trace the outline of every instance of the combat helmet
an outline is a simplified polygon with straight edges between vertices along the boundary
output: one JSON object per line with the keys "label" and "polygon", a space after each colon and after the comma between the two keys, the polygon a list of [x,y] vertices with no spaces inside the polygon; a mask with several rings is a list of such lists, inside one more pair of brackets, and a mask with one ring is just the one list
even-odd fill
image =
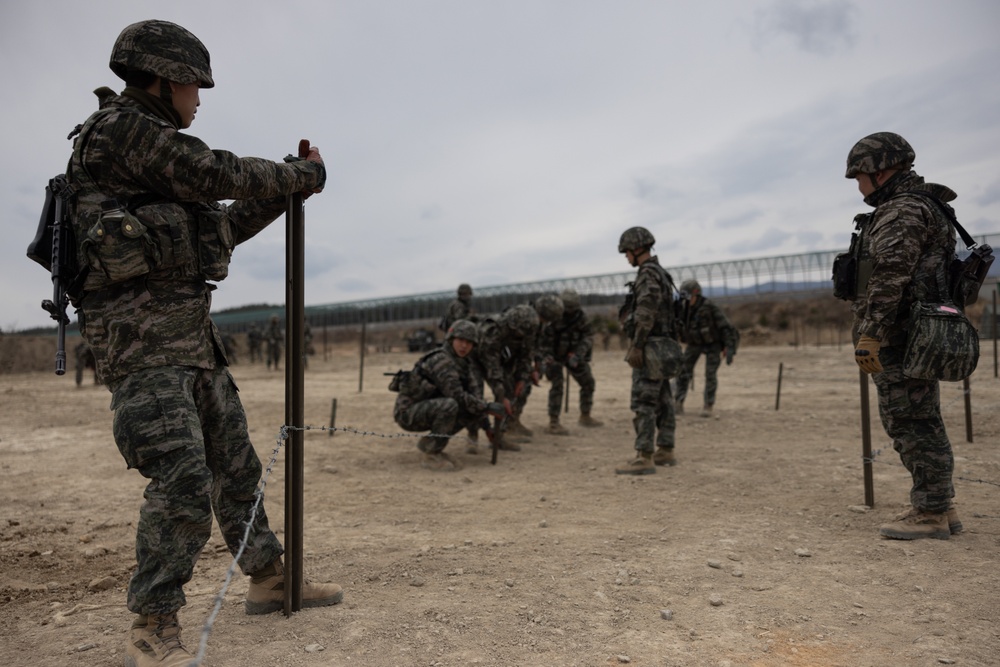
{"label": "combat helmet", "polygon": [[473,290],[469,284],[463,283],[458,286],[457,293],[458,297],[471,297],[473,294]]}
{"label": "combat helmet", "polygon": [[628,251],[634,251],[641,248],[645,249],[655,245],[655,239],[652,233],[644,227],[633,227],[626,230],[621,236],[618,249],[619,253],[624,253]]}
{"label": "combat helmet", "polygon": [[505,331],[517,337],[522,338],[534,334],[539,324],[539,318],[537,313],[532,306],[525,304],[521,304],[512,307],[506,310],[500,315],[499,322]]}
{"label": "combat helmet", "polygon": [[854,178],[860,174],[873,174],[883,170],[902,166],[908,168],[915,160],[915,152],[908,142],[900,135],[890,132],[877,132],[861,139],[852,147],[847,158],[846,178]]}
{"label": "combat helmet", "polygon": [[562,300],[565,312],[569,313],[573,313],[581,308],[581,301],[579,293],[575,290],[571,288],[566,288],[560,295],[560,299]]}
{"label": "combat helmet", "polygon": [[540,319],[550,322],[554,322],[562,318],[564,310],[564,304],[559,296],[552,295],[544,295],[535,300],[534,307]]}
{"label": "combat helmet", "polygon": [[690,279],[683,282],[680,286],[679,291],[688,296],[701,292],[701,287],[697,280]]}
{"label": "combat helmet", "polygon": [[128,71],[140,71],[149,73],[180,84],[198,83],[200,88],[213,88],[214,84],[211,71],[209,52],[201,41],[188,30],[176,24],[160,20],[148,20],[129,25],[120,34],[114,45],[109,66],[118,77],[125,80]]}
{"label": "combat helmet", "polygon": [[474,344],[479,344],[479,334],[477,325],[471,321],[462,319],[454,322],[448,330],[446,337],[446,341],[450,341],[455,338],[463,339]]}

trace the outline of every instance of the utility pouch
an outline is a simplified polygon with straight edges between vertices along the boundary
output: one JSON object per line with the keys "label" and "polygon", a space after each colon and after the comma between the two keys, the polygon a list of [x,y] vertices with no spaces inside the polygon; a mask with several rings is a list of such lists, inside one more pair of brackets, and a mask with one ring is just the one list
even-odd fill
{"label": "utility pouch", "polygon": [[926,304],[918,302],[913,304],[909,319],[908,334],[902,372],[905,377],[924,380],[959,381],[969,377],[975,370],[980,355],[978,333],[966,316],[957,306],[950,304]]}
{"label": "utility pouch", "polygon": [[202,205],[197,212],[199,269],[201,275],[205,280],[220,281],[226,279],[235,243],[235,230],[226,210],[220,206]]}
{"label": "utility pouch", "polygon": [[966,258],[953,260],[950,267],[950,282],[954,302],[962,308],[975,303],[978,299],[980,289],[987,276],[994,259],[992,248],[987,244],[981,244],[970,249],[970,253]]}
{"label": "utility pouch", "polygon": [[668,336],[649,336],[646,341],[644,348],[644,374],[647,379],[654,380],[668,380],[678,375],[681,367],[683,352],[681,347],[677,340]]}
{"label": "utility pouch", "polygon": [[138,219],[116,198],[101,202],[101,213],[97,219],[87,230],[81,245],[83,253],[92,272],[105,277],[107,283],[116,283],[147,274],[156,263],[158,252],[147,225]]}

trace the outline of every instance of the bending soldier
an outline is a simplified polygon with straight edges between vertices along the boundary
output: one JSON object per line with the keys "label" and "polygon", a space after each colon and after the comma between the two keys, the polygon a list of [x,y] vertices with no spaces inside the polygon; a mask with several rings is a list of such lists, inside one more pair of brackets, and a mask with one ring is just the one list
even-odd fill
{"label": "bending soldier", "polygon": [[675,409],[678,414],[684,413],[683,404],[699,357],[705,355],[705,387],[703,393],[702,417],[710,417],[714,405],[718,384],[718,372],[723,356],[728,366],[733,360],[738,346],[738,330],[732,325],[718,306],[703,296],[700,284],[695,280],[688,280],[681,283],[679,298],[676,304],[677,329],[680,341],[686,345],[680,371],[676,381]]}
{"label": "bending soldier", "polygon": [[548,395],[549,434],[566,435],[570,432],[561,425],[559,417],[562,408],[565,383],[564,367],[569,369],[570,374],[580,387],[579,405],[580,411],[579,424],[586,427],[597,427],[603,424],[591,416],[593,397],[596,385],[590,365],[594,336],[592,326],[581,307],[579,294],[575,290],[565,289],[559,297],[563,307],[561,316],[541,326],[539,338],[539,350],[545,377],[552,383]]}

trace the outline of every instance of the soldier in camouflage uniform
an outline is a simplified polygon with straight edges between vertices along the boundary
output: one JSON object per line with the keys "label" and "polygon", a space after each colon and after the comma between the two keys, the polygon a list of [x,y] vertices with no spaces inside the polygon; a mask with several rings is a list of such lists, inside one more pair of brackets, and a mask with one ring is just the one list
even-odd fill
{"label": "soldier in camouflage uniform", "polygon": [[282,357],[285,338],[284,333],[284,329],[281,324],[280,319],[277,315],[273,315],[270,319],[269,327],[264,331],[264,338],[266,345],[266,364],[269,369],[279,370],[280,361]]}
{"label": "soldier in camouflage uniform", "polygon": [[910,309],[916,301],[937,303],[950,301],[947,270],[955,255],[956,235],[943,209],[957,194],[943,185],[927,183],[912,169],[916,153],[901,135],[882,131],[861,139],[848,153],[846,178],[856,179],[865,203],[876,208],[870,216],[859,216],[858,281],[853,303],[855,359],[862,371],[872,374],[877,389],[879,410],[883,426],[902,462],[912,475],[911,509],[880,528],[880,535],[894,539],[946,538],[962,529],[953,505],[953,454],[941,414],[938,382],[904,377],[902,370]]}
{"label": "soldier in camouflage uniform", "polygon": [[99,384],[96,368],[96,362],[92,351],[86,343],[82,341],[75,347],[75,357],[76,387],[82,387],[84,371],[89,368],[94,370],[94,384]]}
{"label": "soldier in camouflage uniform", "polygon": [[248,332],[248,345],[250,358],[250,362],[253,363],[263,360],[262,353],[262,335],[256,325],[251,325]]}
{"label": "soldier in camouflage uniform", "polygon": [[[212,533],[213,513],[229,549],[236,555],[249,521],[262,468],[249,437],[246,419],[218,331],[209,317],[212,283],[226,277],[231,249],[260,232],[286,209],[287,194],[322,190],[326,171],[315,147],[307,159],[286,164],[214,150],[184,130],[193,123],[201,89],[214,86],[207,49],[190,31],[166,21],[144,21],[124,28],[113,49],[109,66],[127,85],[120,96],[105,87],[97,91],[101,107],[79,129],[67,175],[77,194],[71,208],[82,276],[72,294],[84,338],[94,352],[99,376],[112,392],[113,436],[126,464],[148,479],[136,529],[136,567],[128,587],[127,606],[135,614],[126,651],[126,665],[187,666],[193,657],[181,642],[177,611],[185,604],[184,585],[190,580],[198,557]],[[239,565],[251,580],[245,603],[247,613],[265,613],[283,608],[282,544],[270,529],[264,508],[258,506]],[[337,584],[305,584],[302,606],[335,605],[344,594]],[[227,207],[216,202],[220,199],[235,200]]]}
{"label": "soldier in camouflage uniform", "polygon": [[561,425],[559,417],[562,407],[564,391],[564,367],[568,369],[580,388],[579,404],[580,408],[579,424],[586,427],[599,427],[603,423],[590,416],[596,384],[590,365],[593,345],[593,332],[591,323],[582,309],[579,295],[575,290],[565,289],[558,298],[563,306],[561,317],[540,326],[538,353],[545,376],[551,383],[548,399],[548,413],[550,421],[547,432],[557,435],[566,435],[570,432]]}
{"label": "soldier in camouflage uniform", "polygon": [[718,386],[718,371],[723,356],[729,366],[735,357],[738,339],[737,331],[729,321],[719,307],[703,296],[700,284],[695,280],[687,280],[680,285],[680,297],[676,304],[676,318],[679,340],[686,344],[681,368],[676,381],[675,409],[678,414],[683,413],[683,404],[700,355],[705,355],[705,387],[703,393],[704,402],[701,417],[707,417],[711,415]]}
{"label": "soldier in camouflage uniform", "polygon": [[457,288],[457,298],[450,303],[446,313],[439,324],[439,328],[444,331],[448,331],[453,323],[463,319],[468,320],[473,319],[474,312],[471,306],[471,300],[473,293],[471,286],[463,283]]}
{"label": "soldier in camouflage uniform", "polygon": [[631,408],[634,413],[636,458],[615,470],[619,474],[642,475],[656,473],[655,465],[676,465],[674,453],[676,420],[668,373],[664,369],[666,343],[674,342],[673,302],[673,281],[651,252],[655,240],[652,233],[642,227],[633,227],[622,233],[618,251],[624,254],[631,265],[638,268],[636,280],[629,284],[630,292],[618,316],[630,343],[626,360],[632,368]]}
{"label": "soldier in camouflage uniform", "polygon": [[532,306],[523,304],[507,308],[497,319],[487,318],[479,324],[480,340],[476,356],[481,367],[485,383],[489,385],[494,395],[494,400],[505,405],[510,415],[505,433],[497,432],[496,437],[500,438],[500,448],[515,451],[521,450],[515,439],[523,442],[532,437],[532,432],[521,424],[520,418],[531,384],[538,382],[538,374],[534,367],[534,348],[539,322],[538,315]]}
{"label": "soldier in camouflage uniform", "polygon": [[504,414],[504,406],[498,403],[486,403],[477,389],[477,379],[473,372],[471,354],[478,341],[478,332],[475,324],[466,320],[457,320],[448,331],[443,345],[424,355],[410,372],[400,379],[393,415],[397,424],[409,431],[431,431],[428,435],[421,437],[417,445],[424,454],[422,466],[435,471],[451,471],[460,468],[459,463],[444,451],[451,436],[474,423],[479,423],[491,413],[500,416]]}

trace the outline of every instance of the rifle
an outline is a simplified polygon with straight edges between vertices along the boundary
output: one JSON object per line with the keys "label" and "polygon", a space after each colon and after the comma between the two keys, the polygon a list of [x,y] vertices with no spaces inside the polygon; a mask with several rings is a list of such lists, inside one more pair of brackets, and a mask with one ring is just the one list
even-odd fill
{"label": "rifle", "polygon": [[60,174],[50,180],[46,188],[46,197],[35,238],[28,246],[27,256],[50,271],[53,285],[53,299],[42,301],[41,305],[57,323],[57,348],[55,360],[55,374],[65,375],[66,362],[65,341],[65,328],[69,321],[66,311],[69,300],[68,292],[71,285],[78,277],[75,242],[67,205],[75,192],[64,174]]}

